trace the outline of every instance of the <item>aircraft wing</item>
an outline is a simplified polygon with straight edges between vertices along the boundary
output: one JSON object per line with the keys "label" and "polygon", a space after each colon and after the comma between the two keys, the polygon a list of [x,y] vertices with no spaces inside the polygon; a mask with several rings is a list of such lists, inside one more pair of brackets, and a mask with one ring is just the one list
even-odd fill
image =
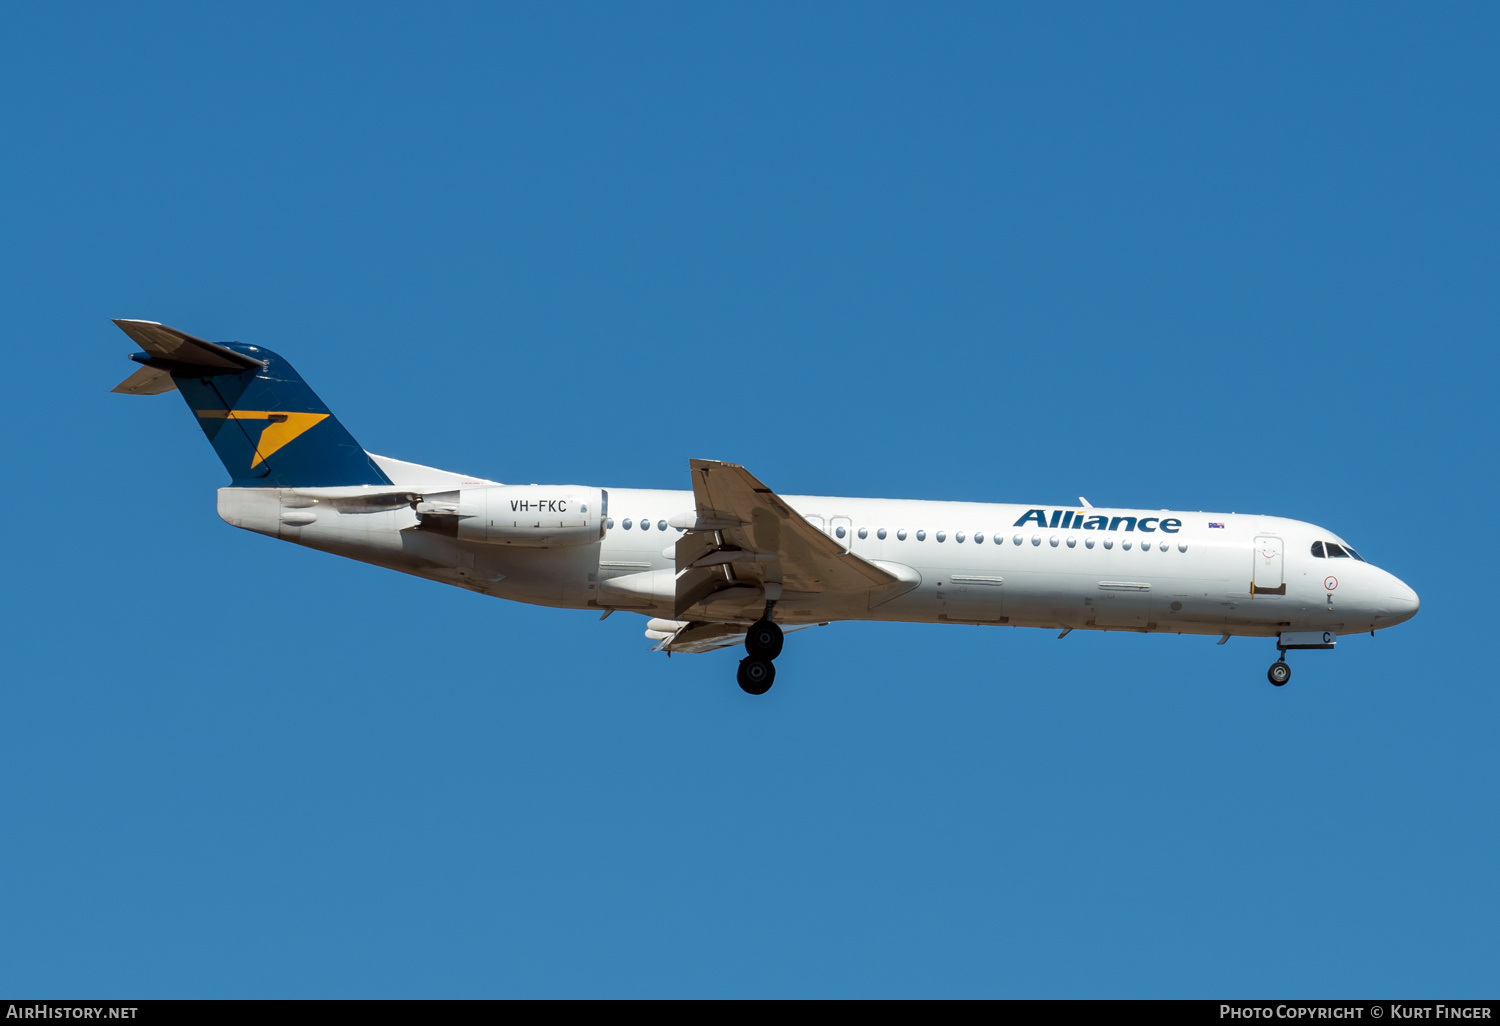
{"label": "aircraft wing", "polygon": [[[731,623],[663,621],[653,620],[646,630],[646,637],[656,643],[652,651],[665,651],[669,654],[682,653],[703,653],[741,644],[746,635],[748,627]],[[811,623],[786,625],[783,629],[787,633],[815,626]]]}
{"label": "aircraft wing", "polygon": [[724,462],[693,459],[690,464],[695,502],[695,519],[675,518],[672,525],[686,530],[675,549],[677,575],[676,606],[678,615],[709,598],[780,599],[783,592],[850,601],[866,609],[920,583],[913,570],[893,564],[879,565],[848,552],[845,546],[814,526],[742,466]]}

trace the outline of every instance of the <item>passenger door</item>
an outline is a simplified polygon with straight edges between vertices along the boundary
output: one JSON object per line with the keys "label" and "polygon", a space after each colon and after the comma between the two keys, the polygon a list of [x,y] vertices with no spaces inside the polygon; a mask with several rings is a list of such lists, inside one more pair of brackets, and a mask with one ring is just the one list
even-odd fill
{"label": "passenger door", "polygon": [[1283,562],[1283,543],[1279,537],[1262,535],[1254,538],[1253,565],[1251,590],[1252,598],[1257,595],[1286,595]]}

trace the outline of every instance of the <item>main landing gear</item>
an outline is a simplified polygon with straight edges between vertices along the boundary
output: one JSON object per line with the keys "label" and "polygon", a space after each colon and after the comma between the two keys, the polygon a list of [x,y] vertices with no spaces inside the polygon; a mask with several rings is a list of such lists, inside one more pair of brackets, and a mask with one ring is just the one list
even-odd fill
{"label": "main landing gear", "polygon": [[1268,670],[1268,679],[1271,684],[1279,687],[1284,685],[1290,680],[1291,672],[1289,664],[1282,659],[1278,659]]}
{"label": "main landing gear", "polygon": [[784,640],[783,630],[770,619],[775,602],[768,601],[762,618],[751,626],[745,637],[746,658],[740,661],[737,674],[738,685],[748,694],[761,695],[767,692],[774,682],[775,676],[774,660],[782,651]]}

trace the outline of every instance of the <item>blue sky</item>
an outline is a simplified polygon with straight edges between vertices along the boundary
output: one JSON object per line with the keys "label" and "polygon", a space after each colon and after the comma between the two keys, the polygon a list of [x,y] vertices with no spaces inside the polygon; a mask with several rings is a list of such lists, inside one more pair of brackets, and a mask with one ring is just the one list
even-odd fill
{"label": "blue sky", "polygon": [[[5,679],[0,691],[0,991],[41,996],[979,995],[1002,996],[1493,996],[1500,981],[1497,693],[1484,581],[1494,578],[1497,279],[1497,13],[1491,5],[449,5],[8,5],[0,12],[1,300],[8,340]],[[108,318],[139,317],[283,352],[369,450],[501,480],[685,488],[688,457],[739,460],[780,492],[1259,511],[1323,523],[1415,587],[1424,607],[1410,624],[1299,658],[1288,688],[1267,685],[1268,641],[843,623],[791,636],[774,691],[755,701],[735,688],[733,653],[668,659],[649,653],[641,619],[516,606],[233,531],[213,515],[224,472],[178,399],[111,396],[133,347]]]}

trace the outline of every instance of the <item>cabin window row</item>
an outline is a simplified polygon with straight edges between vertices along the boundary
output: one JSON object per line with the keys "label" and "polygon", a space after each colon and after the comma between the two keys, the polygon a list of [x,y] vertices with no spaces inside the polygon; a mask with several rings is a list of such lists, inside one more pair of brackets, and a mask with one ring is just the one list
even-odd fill
{"label": "cabin window row", "polygon": [[[982,544],[991,536],[994,544],[1003,547],[1007,538],[999,532],[989,536],[981,532],[976,532],[971,536],[961,531],[951,535],[956,543],[971,541],[975,544]],[[1080,540],[1075,536],[1052,535],[1045,540],[1053,549],[1065,544],[1067,548],[1075,548]],[[1028,542],[1035,547],[1043,544],[1043,536],[1039,534],[1025,535],[1016,532],[1009,540],[1015,545],[1020,547]],[[1106,550],[1114,548],[1116,541],[1112,536],[1100,539],[1093,536],[1083,538],[1084,548],[1093,549],[1098,543]],[[948,541],[949,533],[941,530],[931,535],[936,542],[942,543]],[[861,527],[854,531],[856,538],[866,540],[871,532],[870,528]],[[907,541],[909,534],[905,528],[900,528],[893,531],[897,541]],[[833,532],[836,538],[845,539],[850,529],[841,526],[836,526]],[[919,542],[927,540],[929,534],[923,528],[910,533]],[[884,528],[876,528],[873,532],[878,540],[886,540],[889,532]],[[1124,539],[1118,542],[1123,550],[1133,549],[1132,539]],[[1163,541],[1158,544],[1159,550],[1165,552],[1174,546],[1171,542]],[[1152,546],[1151,541],[1142,539],[1139,544],[1142,551],[1149,550]],[[1187,551],[1187,542],[1177,542],[1175,546],[1179,552]]]}
{"label": "cabin window row", "polygon": [[[639,520],[638,524],[631,518],[624,518],[619,526],[628,531],[637,526],[641,531],[648,531],[652,529],[653,525],[649,519],[643,518]],[[668,530],[668,523],[664,518],[655,522],[655,529],[664,532]],[[606,523],[606,528],[612,530],[616,527],[614,518],[607,518]]]}
{"label": "cabin window row", "polygon": [[[650,531],[654,524],[648,519],[624,518],[619,525],[628,531],[635,527],[643,531]],[[1090,536],[1083,539],[1084,548],[1093,549],[1098,544],[1107,550],[1113,549],[1116,539],[1109,537],[1100,539]],[[1050,547],[1056,548],[1064,544],[1070,549],[1078,546],[1077,536],[1060,537],[1052,534],[1047,540]],[[960,531],[953,534],[955,543],[964,543],[970,539],[975,544],[983,544],[987,536],[981,532],[973,533],[972,538],[965,532]],[[842,540],[848,536],[850,529],[841,525],[834,528],[834,536]],[[1015,546],[1022,546],[1029,540],[1023,534],[1015,533],[1010,540]],[[897,528],[894,532],[897,541],[907,541],[909,534],[906,528]],[[932,535],[937,543],[945,543],[949,536],[947,531],[939,530]],[[923,528],[911,533],[919,543],[928,539],[928,532]],[[877,539],[886,541],[890,532],[884,527],[873,530]],[[872,530],[861,526],[855,533],[860,540],[867,540]],[[1041,534],[1032,534],[1029,539],[1031,545],[1040,547],[1044,541]],[[994,533],[992,543],[998,546],[1004,545],[1006,540],[1004,534]],[[1120,541],[1120,547],[1127,552],[1133,548],[1133,541],[1127,538]],[[655,529],[664,532],[668,530],[667,520],[663,519],[655,522]],[[1316,542],[1312,554],[1323,558],[1323,543]],[[1163,553],[1174,547],[1168,541],[1160,541],[1157,546]],[[1140,540],[1140,551],[1148,551],[1153,547],[1149,540]],[[1351,548],[1347,553],[1332,543],[1327,543],[1331,549],[1338,549],[1337,555],[1355,554]],[[1187,552],[1187,542],[1176,542],[1178,552]],[[609,517],[606,522],[607,529],[615,529],[615,520]]]}

